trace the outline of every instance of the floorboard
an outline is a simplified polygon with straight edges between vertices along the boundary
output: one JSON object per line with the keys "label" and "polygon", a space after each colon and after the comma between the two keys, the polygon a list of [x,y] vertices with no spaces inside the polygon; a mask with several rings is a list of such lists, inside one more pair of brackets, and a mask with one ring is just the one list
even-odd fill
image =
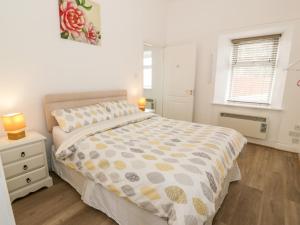
{"label": "floorboard", "polygon": [[[249,143],[239,157],[238,160],[242,175],[242,181],[235,182],[230,185],[229,192],[214,220],[214,225],[300,225],[300,162],[297,154],[280,151],[266,147],[250,144]],[[66,183],[53,173],[54,182],[54,186],[50,188],[41,190],[28,196],[18,200],[13,203],[13,208],[17,225],[117,225],[114,221],[101,212],[89,207],[82,202],[78,193]]]}

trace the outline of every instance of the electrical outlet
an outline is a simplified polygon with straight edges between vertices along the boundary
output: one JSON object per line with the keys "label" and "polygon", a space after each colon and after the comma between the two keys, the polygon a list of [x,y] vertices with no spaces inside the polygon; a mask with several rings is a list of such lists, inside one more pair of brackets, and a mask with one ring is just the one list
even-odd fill
{"label": "electrical outlet", "polygon": [[290,137],[299,138],[300,138],[300,132],[290,131],[289,134]]}
{"label": "electrical outlet", "polygon": [[295,125],[294,129],[295,131],[299,131],[300,133],[300,124],[296,124],[298,125]]}
{"label": "electrical outlet", "polygon": [[262,133],[266,133],[267,131],[267,124],[266,123],[262,123],[261,126],[260,130]]}
{"label": "electrical outlet", "polygon": [[300,144],[300,140],[297,138],[293,138],[292,140],[292,144]]}

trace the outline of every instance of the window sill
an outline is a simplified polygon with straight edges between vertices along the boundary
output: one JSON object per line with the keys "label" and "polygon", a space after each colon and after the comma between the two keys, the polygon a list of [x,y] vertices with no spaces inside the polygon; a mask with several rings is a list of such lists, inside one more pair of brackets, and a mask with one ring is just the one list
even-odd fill
{"label": "window sill", "polygon": [[276,111],[283,111],[284,109],[280,107],[268,106],[257,105],[237,103],[218,102],[214,102],[211,104],[216,105],[226,106],[233,107],[247,108],[256,109],[271,110]]}

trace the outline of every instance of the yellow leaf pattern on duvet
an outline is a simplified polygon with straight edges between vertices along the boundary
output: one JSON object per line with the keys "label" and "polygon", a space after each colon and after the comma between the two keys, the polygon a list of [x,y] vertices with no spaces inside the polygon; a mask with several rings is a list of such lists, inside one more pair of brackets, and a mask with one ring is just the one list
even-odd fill
{"label": "yellow leaf pattern on duvet", "polygon": [[148,142],[152,145],[159,145],[160,143],[160,142],[156,140],[153,140]]}
{"label": "yellow leaf pattern on duvet", "polygon": [[217,166],[219,170],[221,173],[222,177],[224,177],[224,168],[222,164],[218,159],[217,162]]}
{"label": "yellow leaf pattern on duvet", "polygon": [[201,199],[197,198],[193,198],[193,203],[194,207],[198,214],[202,215],[206,215],[208,214],[208,210],[206,205],[205,205]]}
{"label": "yellow leaf pattern on duvet", "polygon": [[118,125],[111,130],[91,134],[70,146],[65,151],[76,152],[71,157],[67,157],[63,162],[101,185],[109,191],[131,202],[155,215],[168,219],[168,224],[177,225],[205,224],[208,216],[215,214],[215,202],[220,193],[224,179],[245,143],[245,139],[238,133],[230,129],[167,119],[156,116],[144,120],[134,121],[124,125]]}
{"label": "yellow leaf pattern on duvet", "polygon": [[213,144],[208,143],[204,145],[210,148],[210,149],[214,149],[218,150],[218,146],[214,144]]}
{"label": "yellow leaf pattern on duvet", "polygon": [[100,160],[98,164],[98,165],[101,169],[105,169],[109,168],[110,164],[108,160]]}
{"label": "yellow leaf pattern on duvet", "polygon": [[171,156],[176,158],[180,158],[185,157],[187,156],[183,153],[172,153]]}
{"label": "yellow leaf pattern on duvet", "polygon": [[76,128],[77,129],[78,129],[82,127],[82,126],[78,121],[78,124],[77,122],[75,126]]}
{"label": "yellow leaf pattern on duvet", "polygon": [[157,158],[155,156],[151,155],[143,155],[143,158],[147,160],[156,160]]}
{"label": "yellow leaf pattern on duvet", "polygon": [[109,191],[114,193],[119,196],[121,195],[120,189],[119,191],[116,186],[111,184],[112,185],[108,185],[107,188]]}
{"label": "yellow leaf pattern on duvet", "polygon": [[74,163],[70,162],[66,164],[68,167],[75,170],[76,169],[76,165]]}
{"label": "yellow leaf pattern on duvet", "polygon": [[93,136],[93,137],[90,138],[90,140],[94,142],[99,141],[99,139]]}
{"label": "yellow leaf pattern on duvet", "polygon": [[183,189],[180,188],[176,186],[170,186],[165,189],[165,191],[170,200],[179,204],[185,204],[187,203],[187,199],[186,194]]}
{"label": "yellow leaf pattern on duvet", "polygon": [[155,188],[149,187],[144,187],[142,188],[141,189],[141,193],[149,199],[152,200],[156,200],[160,199],[160,195],[158,193]]}
{"label": "yellow leaf pattern on duvet", "polygon": [[156,166],[159,170],[164,171],[169,171],[174,169],[172,165],[165,163],[157,163]]}
{"label": "yellow leaf pattern on duvet", "polygon": [[57,120],[61,128],[64,129],[66,127],[66,123],[65,119],[59,119]]}
{"label": "yellow leaf pattern on duvet", "polygon": [[162,151],[169,151],[170,149],[170,147],[162,145],[162,146],[157,147]]}
{"label": "yellow leaf pattern on duvet", "polygon": [[225,151],[224,156],[225,160],[228,165],[229,162],[228,153],[226,152]]}
{"label": "yellow leaf pattern on duvet", "polygon": [[91,160],[89,160],[84,163],[85,167],[89,170],[95,170],[96,168],[94,164]]}
{"label": "yellow leaf pattern on duvet", "polygon": [[119,161],[115,161],[114,164],[115,168],[119,170],[122,170],[126,168],[126,164],[122,161],[118,160]]}
{"label": "yellow leaf pattern on duvet", "polygon": [[192,148],[197,146],[193,144],[192,144],[184,144],[181,146],[188,148]]}
{"label": "yellow leaf pattern on duvet", "polygon": [[98,143],[96,146],[97,149],[101,150],[107,148],[107,145],[106,145],[102,143]]}

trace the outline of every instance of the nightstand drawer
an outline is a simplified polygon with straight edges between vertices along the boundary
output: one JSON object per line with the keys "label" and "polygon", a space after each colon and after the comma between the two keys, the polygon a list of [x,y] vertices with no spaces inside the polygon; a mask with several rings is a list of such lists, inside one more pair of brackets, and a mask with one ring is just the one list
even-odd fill
{"label": "nightstand drawer", "polygon": [[28,173],[15,178],[13,178],[9,180],[7,180],[7,185],[9,193],[10,192],[12,192],[16,190],[25,186],[27,186],[34,183],[35,182],[47,177],[48,176],[45,167],[39,169]]}
{"label": "nightstand drawer", "polygon": [[4,166],[4,170],[6,179],[8,179],[19,175],[24,174],[33,170],[44,166],[45,164],[44,155],[39,155],[34,157],[18,162],[14,163]]}
{"label": "nightstand drawer", "polygon": [[1,156],[2,158],[3,164],[5,165],[9,163],[25,159],[42,153],[45,147],[44,142],[36,142],[36,143],[24,145],[13,149],[9,149],[6,151],[2,152]]}

